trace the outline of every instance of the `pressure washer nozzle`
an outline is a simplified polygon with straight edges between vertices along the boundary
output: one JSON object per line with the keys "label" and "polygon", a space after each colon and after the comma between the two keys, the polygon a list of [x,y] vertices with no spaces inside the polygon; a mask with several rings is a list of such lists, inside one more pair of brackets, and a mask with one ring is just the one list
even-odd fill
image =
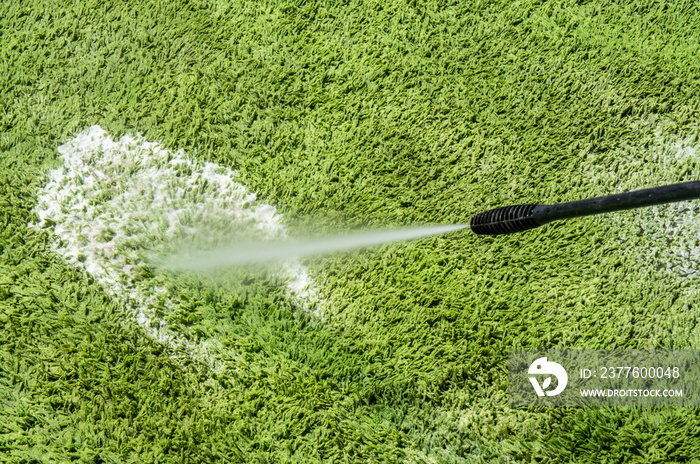
{"label": "pressure washer nozzle", "polygon": [[471,229],[474,233],[482,235],[498,235],[507,234],[529,230],[553,221],[623,210],[632,209],[667,203],[696,199],[700,198],[700,180],[644,189],[570,202],[555,204],[526,204],[500,207],[477,214],[472,217],[470,223]]}
{"label": "pressure washer nozzle", "polygon": [[477,234],[482,235],[495,235],[508,234],[528,230],[537,227],[541,225],[531,216],[537,204],[524,204],[496,208],[475,215],[471,218],[470,225],[472,231]]}

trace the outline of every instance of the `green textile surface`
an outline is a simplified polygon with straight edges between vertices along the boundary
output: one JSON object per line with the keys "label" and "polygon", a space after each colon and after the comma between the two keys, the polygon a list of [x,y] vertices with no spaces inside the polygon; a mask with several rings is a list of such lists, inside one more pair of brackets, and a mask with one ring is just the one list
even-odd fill
{"label": "green textile surface", "polygon": [[240,182],[281,213],[289,235],[466,222],[471,214],[506,204],[565,201],[699,178],[700,20],[695,2],[510,1],[174,1],[164,2],[2,2],[0,18],[0,462],[224,462],[700,462],[700,415],[697,409],[513,409],[508,406],[506,360],[511,348],[698,348],[698,286],[700,282],[700,205],[689,202],[561,222],[513,236],[479,237],[467,231],[304,261],[324,303],[322,314],[304,310],[286,294],[279,278],[269,272],[234,273],[224,282],[202,282],[187,276],[170,276],[184,306],[169,319],[193,341],[218,334],[221,350],[216,370],[147,334],[130,309],[88,273],[57,254],[51,230],[36,229],[38,195],[62,160],[56,148],[96,124],[113,137],[138,134],[197,160],[232,168]]}

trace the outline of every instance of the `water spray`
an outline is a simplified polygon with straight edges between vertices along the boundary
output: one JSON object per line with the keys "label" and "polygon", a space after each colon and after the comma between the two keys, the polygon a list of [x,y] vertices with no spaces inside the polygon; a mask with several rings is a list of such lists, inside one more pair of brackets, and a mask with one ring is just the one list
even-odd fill
{"label": "water spray", "polygon": [[471,230],[475,233],[481,235],[498,235],[507,234],[529,230],[554,221],[624,210],[682,201],[691,200],[700,198],[700,180],[663,186],[557,204],[525,204],[500,207],[477,214],[472,217],[470,223]]}
{"label": "water spray", "polygon": [[294,239],[271,241],[266,240],[256,241],[235,242],[217,249],[181,254],[170,261],[169,265],[183,270],[194,271],[205,271],[211,269],[218,269],[233,266],[243,266],[273,262],[282,260],[309,257],[364,248],[394,242],[413,240],[442,234],[468,228],[467,223],[458,225],[441,225],[378,231],[363,232],[309,239]]}

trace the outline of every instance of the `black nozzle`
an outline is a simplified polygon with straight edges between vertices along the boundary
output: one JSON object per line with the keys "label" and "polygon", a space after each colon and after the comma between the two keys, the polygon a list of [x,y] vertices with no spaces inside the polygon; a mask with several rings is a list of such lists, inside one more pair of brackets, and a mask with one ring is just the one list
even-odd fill
{"label": "black nozzle", "polygon": [[502,207],[483,212],[472,216],[470,224],[473,232],[482,235],[495,235],[508,234],[528,230],[545,224],[552,221],[656,205],[673,202],[696,199],[700,198],[700,181],[688,182],[627,192],[623,193],[558,204],[526,204]]}
{"label": "black nozzle", "polygon": [[472,231],[477,234],[484,235],[493,235],[508,234],[528,230],[539,226],[540,224],[536,222],[532,215],[533,211],[538,204],[524,204],[520,205],[507,206],[489,210],[475,215],[471,218],[470,225]]}

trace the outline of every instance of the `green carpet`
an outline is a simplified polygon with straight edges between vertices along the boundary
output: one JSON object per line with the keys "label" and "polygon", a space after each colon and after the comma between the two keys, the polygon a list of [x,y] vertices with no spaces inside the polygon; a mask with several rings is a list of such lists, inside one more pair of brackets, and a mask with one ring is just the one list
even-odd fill
{"label": "green carpet", "polygon": [[[145,267],[137,272],[138,292],[163,287],[177,304],[152,310],[181,341],[169,344],[138,322],[139,294],[121,298],[96,275],[62,255],[56,236],[59,223],[37,228],[39,195],[64,161],[57,149],[97,124],[115,141],[138,134],[201,167],[216,162],[218,174],[229,168],[260,205],[274,205],[289,236],[431,224],[464,223],[474,213],[506,204],[564,201],[699,178],[700,166],[700,16],[694,2],[516,1],[424,2],[410,1],[172,1],[130,2],[2,2],[0,20],[0,461],[23,463],[374,462],[639,462],[700,462],[700,411],[689,408],[624,409],[598,408],[513,409],[507,405],[507,350],[522,348],[699,348],[700,202],[690,202],[556,223],[513,236],[481,237],[462,231],[434,238],[303,260],[303,267],[313,281],[320,309],[290,294],[285,276],[273,269],[238,270],[206,279]],[[210,360],[198,356],[191,347],[216,346]]]}

